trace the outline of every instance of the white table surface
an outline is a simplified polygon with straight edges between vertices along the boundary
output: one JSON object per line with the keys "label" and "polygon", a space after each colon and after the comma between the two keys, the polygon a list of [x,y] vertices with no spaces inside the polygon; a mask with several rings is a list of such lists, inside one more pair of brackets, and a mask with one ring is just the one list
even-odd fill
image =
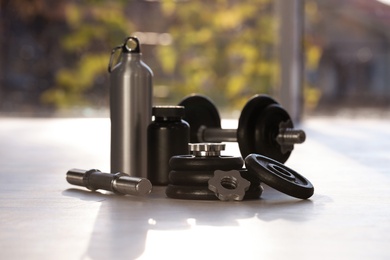
{"label": "white table surface", "polygon": [[[316,118],[307,119],[301,126],[307,132],[307,141],[302,145],[297,145],[286,164],[309,179],[315,187],[315,194],[308,200],[299,200],[280,193],[266,186],[260,200],[238,202],[177,200],[166,198],[163,187],[155,187],[151,195],[144,198],[114,195],[108,192],[94,192],[66,183],[65,173],[72,168],[109,170],[109,119],[34,119],[0,118],[0,259],[390,259],[390,119],[350,119]],[[239,155],[236,144],[228,144],[226,154]],[[235,126],[235,121],[224,121],[224,126]]]}

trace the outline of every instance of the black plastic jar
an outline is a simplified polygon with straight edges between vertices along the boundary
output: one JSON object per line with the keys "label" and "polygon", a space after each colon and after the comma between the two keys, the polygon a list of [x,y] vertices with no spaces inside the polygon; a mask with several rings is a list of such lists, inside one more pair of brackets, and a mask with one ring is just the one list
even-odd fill
{"label": "black plastic jar", "polygon": [[167,185],[169,181],[168,177],[170,170],[169,161],[172,156],[189,154],[188,144],[190,139],[190,126],[183,118],[185,114],[185,110],[183,106],[156,106],[152,108],[152,113],[154,117],[154,121],[148,126],[148,138],[147,142],[148,154],[147,158],[148,164],[148,178],[153,185]]}

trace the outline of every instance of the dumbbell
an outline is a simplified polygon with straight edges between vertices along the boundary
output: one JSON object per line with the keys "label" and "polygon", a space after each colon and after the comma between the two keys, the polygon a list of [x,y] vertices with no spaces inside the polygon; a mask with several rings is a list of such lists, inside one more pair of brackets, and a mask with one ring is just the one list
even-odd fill
{"label": "dumbbell", "polygon": [[280,106],[274,99],[267,95],[255,95],[247,102],[242,111],[239,120],[238,129],[222,129],[220,115],[214,103],[206,96],[194,94],[186,97],[178,104],[185,107],[185,116],[184,120],[188,122],[190,126],[190,142],[194,143],[221,142],[238,142],[241,155],[244,158],[252,153],[264,155],[282,163],[288,159],[294,147],[294,144],[299,144],[305,141],[306,136],[303,130],[294,129],[293,123],[287,111]]}

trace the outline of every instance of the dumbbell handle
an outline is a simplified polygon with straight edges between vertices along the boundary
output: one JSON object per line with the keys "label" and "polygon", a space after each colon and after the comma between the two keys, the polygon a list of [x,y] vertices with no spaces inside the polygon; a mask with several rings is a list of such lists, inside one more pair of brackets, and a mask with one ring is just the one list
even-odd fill
{"label": "dumbbell handle", "polygon": [[[237,142],[237,129],[230,129],[212,128],[200,127],[198,131],[198,138],[200,142]],[[276,141],[281,145],[287,145],[300,144],[304,142],[306,138],[305,132],[303,130],[299,130],[290,128],[286,128],[284,129],[280,129],[279,133],[276,138]]]}
{"label": "dumbbell handle", "polygon": [[151,192],[152,186],[149,180],[144,178],[132,177],[126,174],[122,173],[117,173],[113,174],[100,172],[101,171],[94,169],[90,170],[72,169],[67,172],[66,177],[68,183],[79,186],[85,187],[91,190],[96,190],[101,189],[113,192],[120,195],[146,195]]}
{"label": "dumbbell handle", "polygon": [[237,129],[230,129],[212,128],[200,127],[198,131],[198,140],[201,142],[237,142]]}

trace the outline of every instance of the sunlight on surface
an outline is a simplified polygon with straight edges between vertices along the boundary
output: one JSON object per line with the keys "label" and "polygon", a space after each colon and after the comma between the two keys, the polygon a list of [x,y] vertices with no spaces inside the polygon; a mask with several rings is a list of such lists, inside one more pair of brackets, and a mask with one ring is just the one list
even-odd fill
{"label": "sunlight on surface", "polygon": [[148,219],[148,224],[151,225],[156,225],[157,223],[155,219],[151,218]]}
{"label": "sunlight on surface", "polygon": [[[262,254],[267,251],[273,249],[273,246],[267,238],[267,228],[261,232],[253,227],[259,227],[260,220],[255,217],[249,219],[237,220],[238,225],[234,226],[224,226],[222,222],[220,227],[214,226],[208,226],[196,225],[196,219],[186,219],[189,226],[189,230],[149,230],[147,236],[145,251],[138,259],[159,259],[162,252],[170,252],[169,254],[171,259],[254,259],[254,256]],[[169,241],[169,243],[161,243],[161,241]],[[246,250],[241,249],[246,248]]]}
{"label": "sunlight on surface", "polygon": [[[10,119],[2,118],[0,132],[0,189],[2,193],[0,201],[0,241],[3,246],[0,259],[208,259],[310,259],[316,256],[325,259],[389,259],[388,244],[390,240],[390,225],[388,220],[390,205],[389,192],[390,182],[388,169],[390,140],[389,134],[390,122],[386,120],[363,119],[345,120],[330,118],[307,119],[302,125],[308,137],[304,145],[297,146],[287,165],[307,177],[316,188],[312,200],[300,201],[266,187],[261,200],[239,202],[197,201],[175,200],[166,198],[163,187],[158,187],[149,197],[119,196],[104,192],[91,192],[81,187],[74,187],[65,181],[65,172],[72,167],[89,168],[109,166],[109,119]],[[222,125],[227,128],[233,127],[237,122],[226,120]],[[227,149],[226,154],[232,154],[233,150]]]}
{"label": "sunlight on surface", "polygon": [[377,1],[387,5],[390,5],[390,0],[377,0]]}

